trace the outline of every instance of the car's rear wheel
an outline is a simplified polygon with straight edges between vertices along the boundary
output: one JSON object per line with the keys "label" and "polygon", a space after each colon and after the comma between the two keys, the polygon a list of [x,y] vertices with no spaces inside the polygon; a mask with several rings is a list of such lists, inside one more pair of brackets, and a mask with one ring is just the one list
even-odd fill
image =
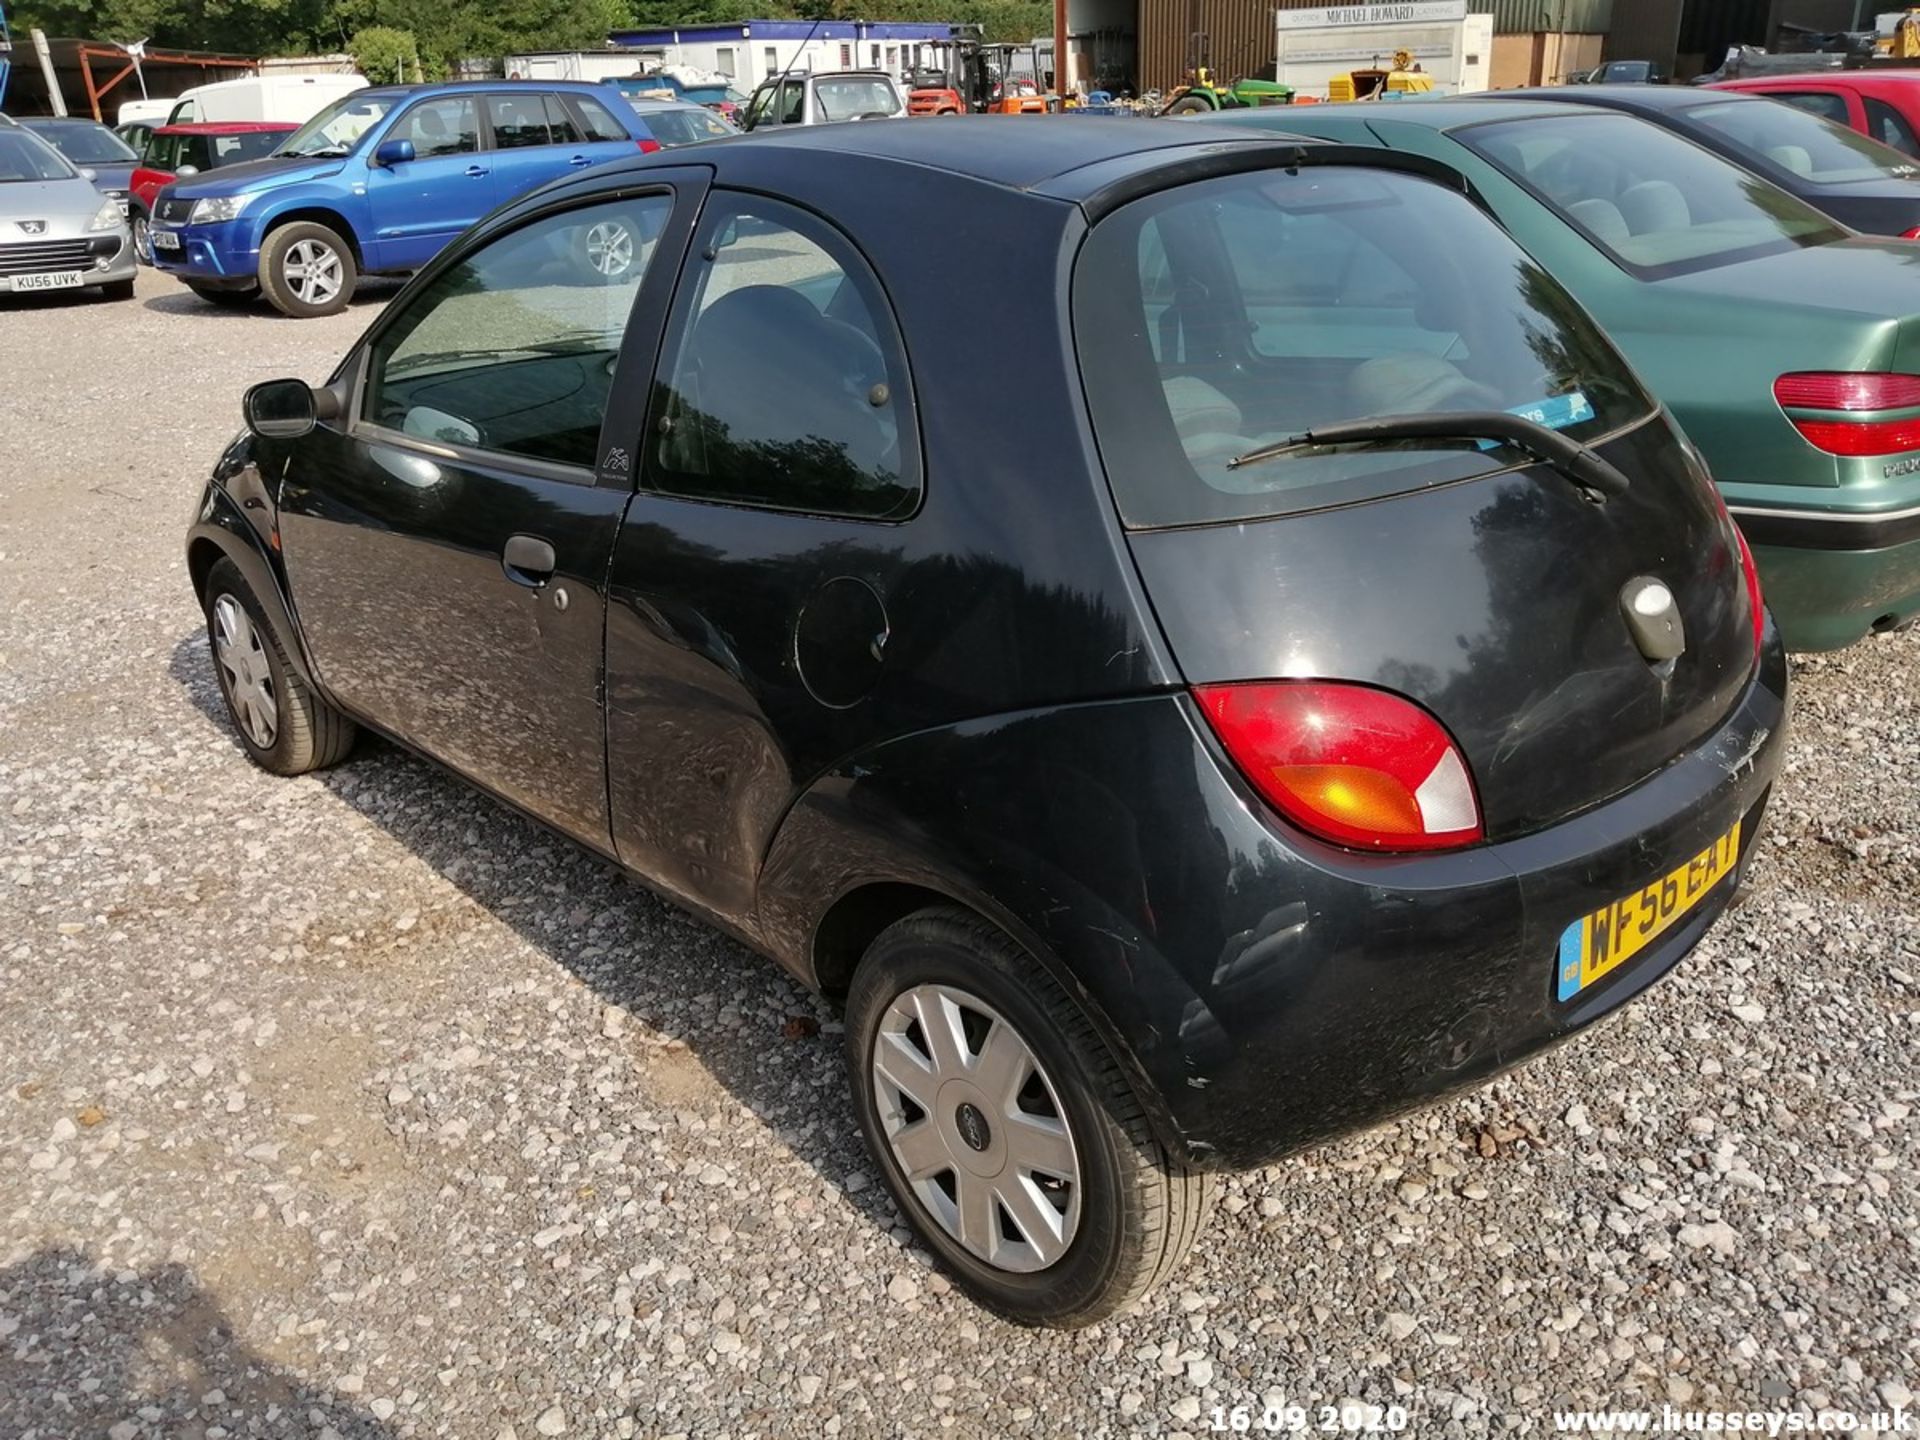
{"label": "car's rear wheel", "polygon": [[209,572],[203,598],[216,674],[231,721],[250,759],[274,774],[295,775],[331,766],[349,754],[358,733],[355,724],[315,693],[301,679],[287,659],[286,639],[279,635],[237,566],[223,558]]}
{"label": "car's rear wheel", "polygon": [[1133,1087],[1081,1008],[1020,947],[964,910],[931,909],[899,921],[876,938],[855,974],[847,1008],[848,1064],[867,1143],[897,1204],[963,1287],[980,1303],[1020,1323],[1069,1327],[1088,1325],[1131,1303],[1170,1275],[1196,1236],[1210,1205],[1210,1178],[1179,1165],[1156,1140]]}
{"label": "car's rear wheel", "polygon": [[632,225],[619,218],[609,218],[593,222],[581,232],[581,252],[591,279],[608,284],[622,283],[632,274],[641,257],[641,238]]}
{"label": "car's rear wheel", "polygon": [[237,308],[253,304],[259,296],[258,287],[250,284],[242,286],[220,285],[188,280],[185,284],[196,297],[222,308]]}
{"label": "car's rear wheel", "polygon": [[271,232],[262,247],[258,267],[259,282],[271,303],[284,314],[294,318],[311,318],[338,313],[352,297],[357,281],[357,269],[349,244],[331,228],[312,222],[294,222]]}

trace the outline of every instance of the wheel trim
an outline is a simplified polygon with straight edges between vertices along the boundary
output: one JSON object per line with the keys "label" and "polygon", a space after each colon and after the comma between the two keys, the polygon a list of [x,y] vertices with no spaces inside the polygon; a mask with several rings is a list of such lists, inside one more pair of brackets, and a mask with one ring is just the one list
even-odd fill
{"label": "wheel trim", "polygon": [[152,264],[152,252],[149,220],[143,215],[135,215],[132,227],[132,237],[137,257],[148,264]]}
{"label": "wheel trim", "polygon": [[1055,1087],[1034,1052],[1010,1022],[980,999],[954,987],[926,984],[903,991],[883,1012],[874,1042],[870,1070],[883,1136],[908,1186],[932,1222],[977,1260],[1005,1272],[1030,1273],[1046,1269],[1063,1258],[1076,1236],[1083,1204],[1078,1150]]}
{"label": "wheel trim", "polygon": [[219,670],[231,713],[242,732],[260,750],[272,749],[277,733],[278,713],[271,669],[259,632],[235,597],[223,594],[216,599],[214,607],[214,643]]}
{"label": "wheel trim", "polygon": [[340,293],[344,280],[341,257],[333,247],[315,239],[301,239],[288,248],[282,266],[283,276],[296,298],[308,305],[325,305]]}
{"label": "wheel trim", "polygon": [[591,226],[586,233],[585,246],[589,262],[598,273],[611,278],[623,274],[631,267],[634,257],[633,235],[628,227],[618,222],[602,221]]}

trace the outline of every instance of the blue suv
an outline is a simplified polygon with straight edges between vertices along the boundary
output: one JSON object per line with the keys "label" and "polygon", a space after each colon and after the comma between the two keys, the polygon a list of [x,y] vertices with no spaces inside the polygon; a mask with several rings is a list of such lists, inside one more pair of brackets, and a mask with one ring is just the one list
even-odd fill
{"label": "blue suv", "polygon": [[150,228],[154,264],[181,277],[197,295],[219,304],[247,303],[262,292],[277,309],[298,319],[335,313],[349,301],[360,275],[409,273],[425,264],[450,240],[490,210],[549,180],[597,163],[662,148],[623,98],[608,86],[542,81],[370,87],[332,103],[285,140],[271,157],[176,181],[159,195]]}

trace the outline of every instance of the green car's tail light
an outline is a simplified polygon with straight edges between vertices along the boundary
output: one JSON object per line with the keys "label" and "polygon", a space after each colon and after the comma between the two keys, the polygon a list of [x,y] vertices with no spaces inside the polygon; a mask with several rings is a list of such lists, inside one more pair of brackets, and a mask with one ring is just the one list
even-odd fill
{"label": "green car's tail light", "polygon": [[[1799,434],[1821,451],[1838,456],[1857,457],[1888,455],[1920,449],[1920,415],[1877,419],[1875,414],[1920,408],[1920,376],[1882,372],[1799,372],[1780,376],[1773,385],[1774,396]],[[1801,411],[1829,412],[1818,416],[1796,413]]]}
{"label": "green car's tail light", "polygon": [[1266,800],[1303,830],[1342,845],[1372,851],[1436,850],[1474,844],[1485,834],[1471,776],[1459,749],[1436,719],[1412,702],[1387,692],[1351,683],[1279,680],[1197,686],[1193,690],[1207,720],[1232,759]]}

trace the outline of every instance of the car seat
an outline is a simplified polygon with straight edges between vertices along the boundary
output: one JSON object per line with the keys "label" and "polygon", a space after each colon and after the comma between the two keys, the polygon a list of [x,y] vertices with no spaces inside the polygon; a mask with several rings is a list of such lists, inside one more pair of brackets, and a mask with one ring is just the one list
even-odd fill
{"label": "car seat", "polygon": [[1454,364],[1438,356],[1409,350],[1375,357],[1356,366],[1347,380],[1351,419],[1394,414],[1480,410],[1502,408],[1497,392],[1463,374]]}
{"label": "car seat", "polygon": [[1588,199],[1572,203],[1567,207],[1569,215],[1606,246],[1617,247],[1629,239],[1632,232],[1620,209],[1610,201],[1598,199]]}
{"label": "car seat", "polygon": [[1795,145],[1770,146],[1766,152],[1769,158],[1784,169],[1798,176],[1810,178],[1814,172],[1810,152],[1803,147]]}
{"label": "car seat", "polygon": [[1671,181],[1651,180],[1630,186],[1619,195],[1617,209],[1629,231],[1635,236],[1686,229],[1691,227],[1691,214],[1683,193]]}
{"label": "car seat", "polygon": [[825,316],[798,292],[776,285],[752,285],[724,294],[703,311],[694,324],[675,382],[684,388],[680,400],[690,424],[676,426],[663,444],[662,458],[671,468],[706,473],[748,465],[791,473],[829,463],[825,452],[836,452],[848,467],[864,475],[898,475],[898,447],[882,412],[888,409],[885,362],[880,349],[854,326]]}

